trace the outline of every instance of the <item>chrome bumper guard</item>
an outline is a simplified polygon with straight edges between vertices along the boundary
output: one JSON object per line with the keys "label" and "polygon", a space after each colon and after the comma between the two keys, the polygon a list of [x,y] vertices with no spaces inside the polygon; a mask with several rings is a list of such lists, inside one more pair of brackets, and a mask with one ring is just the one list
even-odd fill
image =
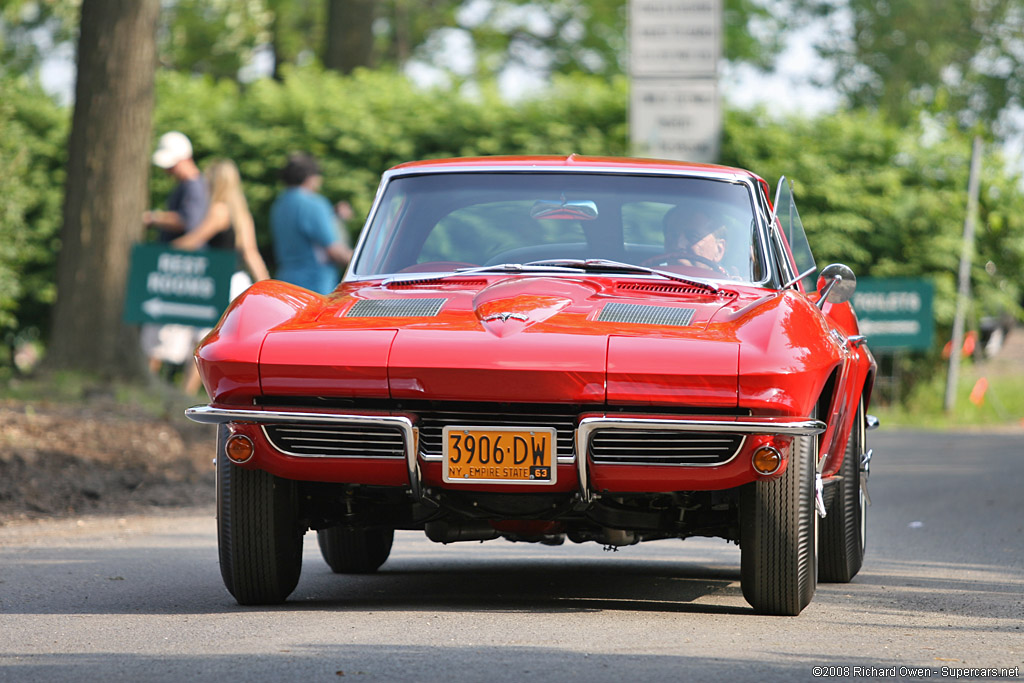
{"label": "chrome bumper guard", "polygon": [[357,426],[385,426],[399,429],[403,432],[404,452],[411,490],[415,499],[421,499],[421,479],[417,456],[418,445],[417,441],[418,433],[410,418],[402,416],[378,416],[290,411],[278,411],[255,409],[224,409],[207,406],[196,406],[185,410],[185,416],[196,422],[208,424],[242,423],[259,424],[289,423],[346,425]]}
{"label": "chrome bumper guard", "polygon": [[673,418],[669,416],[656,418],[619,416],[615,417],[584,417],[580,422],[576,432],[577,465],[580,485],[580,495],[584,502],[590,502],[594,496],[590,490],[587,455],[592,433],[601,430],[623,430],[642,431],[654,429],[693,432],[711,432],[728,434],[757,435],[808,436],[823,433],[827,427],[824,422],[799,418],[703,416]]}
{"label": "chrome bumper guard", "polygon": [[[593,416],[582,418],[576,430],[576,457],[580,486],[580,496],[584,502],[590,502],[593,496],[590,490],[586,456],[592,434],[600,430],[622,430],[643,431],[652,429],[751,435],[809,436],[823,433],[827,427],[822,421],[792,418],[707,416],[683,417],[604,417]],[[314,412],[264,410],[256,408],[225,409],[208,406],[196,406],[185,410],[185,416],[196,422],[207,424],[241,423],[260,424],[285,423],[306,423],[386,426],[401,429],[404,439],[404,451],[412,494],[418,501],[422,496],[422,485],[418,460],[418,431],[410,418],[402,416],[379,416]]]}

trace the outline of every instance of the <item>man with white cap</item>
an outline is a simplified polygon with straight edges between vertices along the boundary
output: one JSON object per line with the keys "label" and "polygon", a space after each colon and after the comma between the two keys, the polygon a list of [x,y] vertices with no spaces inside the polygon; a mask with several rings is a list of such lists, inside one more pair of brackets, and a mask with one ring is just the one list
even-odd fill
{"label": "man with white cap", "polygon": [[[200,172],[192,157],[193,153],[191,142],[186,135],[173,130],[161,136],[157,148],[152,157],[153,164],[162,169],[179,181],[166,202],[166,210],[146,211],[142,219],[147,227],[154,226],[158,231],[158,242],[168,243],[185,232],[191,231],[201,224],[207,212],[209,203],[209,192]],[[199,328],[184,325],[147,323],[141,327],[140,340],[144,351],[148,357],[151,371],[155,374],[160,373],[164,363],[175,365],[187,364],[194,348],[205,332]]]}
{"label": "man with white cap", "polygon": [[159,241],[168,242],[185,232],[190,231],[200,224],[207,212],[209,199],[208,190],[192,157],[193,153],[191,142],[186,135],[172,130],[161,137],[152,158],[153,163],[178,180],[178,184],[169,197],[164,211],[146,211],[143,218],[146,226],[155,226],[159,231]]}

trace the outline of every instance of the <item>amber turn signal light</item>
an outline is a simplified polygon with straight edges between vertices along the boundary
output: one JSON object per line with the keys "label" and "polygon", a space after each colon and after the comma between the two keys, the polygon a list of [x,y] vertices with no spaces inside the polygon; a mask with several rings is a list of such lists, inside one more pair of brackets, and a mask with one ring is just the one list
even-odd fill
{"label": "amber turn signal light", "polygon": [[252,441],[248,437],[241,435],[235,435],[228,438],[225,449],[227,457],[234,462],[239,463],[243,463],[249,460],[254,454],[254,446]]}
{"label": "amber turn signal light", "polygon": [[783,460],[781,453],[773,447],[769,446],[762,446],[756,449],[751,460],[754,468],[759,474],[766,475],[773,474],[778,471],[782,464]]}

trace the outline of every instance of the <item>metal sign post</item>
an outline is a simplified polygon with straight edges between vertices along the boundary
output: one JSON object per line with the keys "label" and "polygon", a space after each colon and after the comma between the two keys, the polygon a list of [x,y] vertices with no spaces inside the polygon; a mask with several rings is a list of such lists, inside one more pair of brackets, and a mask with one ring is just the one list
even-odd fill
{"label": "metal sign post", "polygon": [[964,340],[964,322],[970,294],[970,272],[974,246],[974,225],[978,204],[982,147],[981,137],[975,136],[973,144],[968,189],[967,213],[965,218],[962,248],[959,271],[958,295],[954,322],[952,344],[944,404],[944,410],[948,413],[955,409],[956,397],[956,390],[959,378],[960,350]]}

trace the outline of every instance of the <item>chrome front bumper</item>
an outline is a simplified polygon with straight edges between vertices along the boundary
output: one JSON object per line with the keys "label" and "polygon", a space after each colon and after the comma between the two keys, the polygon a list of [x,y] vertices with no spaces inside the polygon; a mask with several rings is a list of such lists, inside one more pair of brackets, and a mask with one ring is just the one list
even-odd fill
{"label": "chrome front bumper", "polygon": [[[600,416],[584,416],[580,420],[575,433],[576,454],[588,454],[591,436],[595,431],[608,430],[646,431],[654,429],[693,432],[713,432],[725,434],[757,435],[808,436],[823,433],[827,426],[818,420],[776,417],[682,416],[647,417],[623,415],[614,417]],[[404,416],[266,410],[258,408],[215,408],[211,406],[196,406],[186,410],[185,415],[193,421],[208,424],[242,423],[255,424],[306,423],[384,426],[400,429],[404,439],[404,452],[412,495],[417,499],[422,498],[422,483],[419,466],[418,449],[418,431],[412,419]],[[576,457],[581,497],[586,503],[592,499],[586,457]]]}

